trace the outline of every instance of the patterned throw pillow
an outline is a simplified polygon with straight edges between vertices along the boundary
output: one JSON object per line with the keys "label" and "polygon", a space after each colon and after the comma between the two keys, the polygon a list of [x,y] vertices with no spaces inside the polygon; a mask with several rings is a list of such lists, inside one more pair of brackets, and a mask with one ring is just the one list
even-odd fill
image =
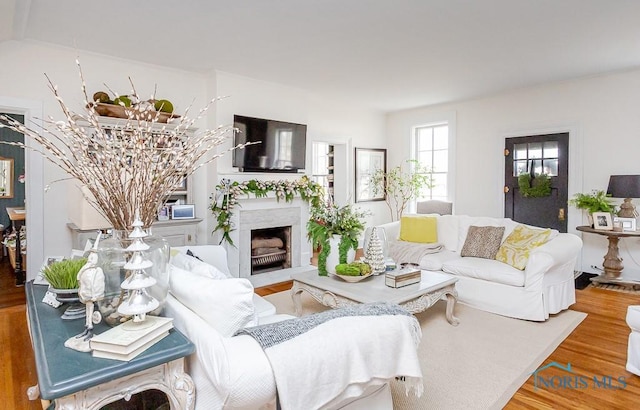
{"label": "patterned throw pillow", "polygon": [[535,229],[522,225],[518,225],[506,239],[498,251],[496,256],[496,260],[510,265],[520,270],[524,270],[528,261],[531,250],[549,241],[552,231],[551,229]]}
{"label": "patterned throw pillow", "polygon": [[495,259],[501,244],[505,229],[505,227],[483,226],[470,226],[461,252],[461,257],[475,257],[487,259]]}

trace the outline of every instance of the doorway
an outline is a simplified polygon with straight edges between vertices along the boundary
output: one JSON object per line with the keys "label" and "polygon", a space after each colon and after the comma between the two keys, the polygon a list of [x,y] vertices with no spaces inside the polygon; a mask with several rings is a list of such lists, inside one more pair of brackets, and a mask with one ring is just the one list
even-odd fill
{"label": "doorway", "polygon": [[[561,232],[567,232],[567,217],[569,154],[569,133],[561,133],[505,138],[505,216],[521,223],[555,229]],[[525,174],[529,174],[534,180],[544,174],[548,176],[551,184],[551,191],[549,195],[534,197],[523,195],[523,190],[519,187],[518,178]]]}

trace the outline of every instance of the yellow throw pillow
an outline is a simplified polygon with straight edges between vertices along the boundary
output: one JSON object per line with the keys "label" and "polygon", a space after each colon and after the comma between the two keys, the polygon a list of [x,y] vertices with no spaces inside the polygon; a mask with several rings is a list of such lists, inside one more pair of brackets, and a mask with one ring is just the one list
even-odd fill
{"label": "yellow throw pillow", "polygon": [[499,249],[495,259],[499,261],[510,265],[520,270],[524,270],[528,261],[531,250],[546,243],[549,239],[551,234],[551,229],[533,229],[523,225],[518,225],[505,240]]}
{"label": "yellow throw pillow", "polygon": [[438,239],[437,234],[437,217],[407,216],[402,216],[400,226],[400,240],[405,241],[419,243],[436,243]]}

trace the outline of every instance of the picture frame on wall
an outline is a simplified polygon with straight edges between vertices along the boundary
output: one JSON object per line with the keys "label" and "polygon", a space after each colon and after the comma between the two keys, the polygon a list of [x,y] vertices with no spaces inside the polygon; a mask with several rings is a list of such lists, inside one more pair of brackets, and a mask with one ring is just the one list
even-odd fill
{"label": "picture frame on wall", "polygon": [[382,180],[377,188],[372,185],[371,178],[377,170],[381,170],[386,173],[386,149],[355,148],[355,202],[382,201],[386,198]]}
{"label": "picture frame on wall", "polygon": [[592,214],[594,223],[594,229],[603,230],[613,230],[613,222],[611,214],[607,212],[595,212]]}

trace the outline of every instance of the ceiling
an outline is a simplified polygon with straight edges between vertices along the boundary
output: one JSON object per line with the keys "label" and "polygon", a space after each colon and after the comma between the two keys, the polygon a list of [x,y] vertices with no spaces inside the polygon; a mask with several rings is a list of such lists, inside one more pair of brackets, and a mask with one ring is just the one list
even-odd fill
{"label": "ceiling", "polygon": [[0,40],[35,40],[123,58],[198,72],[218,70],[303,89],[330,98],[385,111],[390,111],[479,97],[533,85],[640,67],[640,0],[262,0],[165,0],[143,1],[120,0],[98,1],[74,0],[0,0]]}

